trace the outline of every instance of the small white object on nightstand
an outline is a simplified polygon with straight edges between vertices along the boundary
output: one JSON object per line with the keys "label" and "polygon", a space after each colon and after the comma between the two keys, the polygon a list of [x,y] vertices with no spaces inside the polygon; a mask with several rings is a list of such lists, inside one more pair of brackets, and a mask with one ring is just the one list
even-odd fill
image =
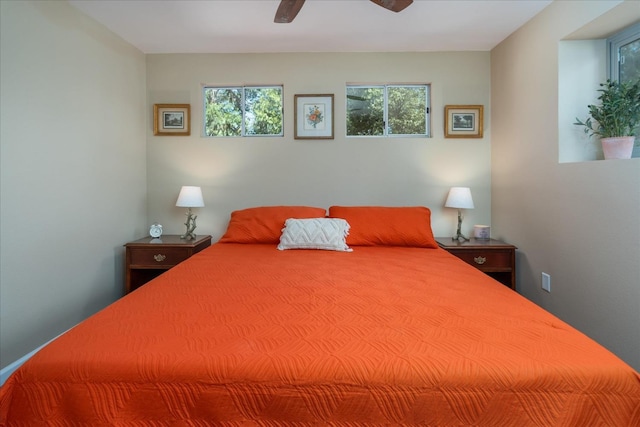
{"label": "small white object on nightstand", "polygon": [[159,238],[162,235],[163,231],[162,225],[157,223],[155,223],[150,226],[150,230],[149,232],[151,237],[155,238]]}

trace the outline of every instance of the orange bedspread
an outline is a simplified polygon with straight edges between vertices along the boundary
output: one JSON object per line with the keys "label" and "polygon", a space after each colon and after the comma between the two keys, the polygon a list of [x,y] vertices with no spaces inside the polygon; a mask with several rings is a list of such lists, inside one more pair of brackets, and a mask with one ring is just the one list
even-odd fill
{"label": "orange bedspread", "polygon": [[173,425],[338,425],[525,426],[640,426],[640,377],[636,372],[598,344],[504,286],[442,250],[389,247],[355,247],[352,253],[321,251],[279,251],[272,245],[215,244],[73,328],[35,355],[10,378],[0,391],[0,417],[3,426],[72,425]]}

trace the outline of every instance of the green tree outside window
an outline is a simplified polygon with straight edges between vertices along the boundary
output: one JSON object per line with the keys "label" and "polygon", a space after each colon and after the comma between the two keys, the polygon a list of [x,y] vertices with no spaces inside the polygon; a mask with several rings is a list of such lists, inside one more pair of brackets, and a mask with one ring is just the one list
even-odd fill
{"label": "green tree outside window", "polygon": [[428,121],[429,107],[428,92],[428,85],[381,85],[379,86],[347,86],[347,115],[346,119],[347,129],[347,136],[429,136]]}
{"label": "green tree outside window", "polygon": [[218,87],[204,87],[204,114],[204,136],[225,137],[252,136],[283,136],[283,116],[282,87],[275,86],[273,87],[234,87],[230,88]]}

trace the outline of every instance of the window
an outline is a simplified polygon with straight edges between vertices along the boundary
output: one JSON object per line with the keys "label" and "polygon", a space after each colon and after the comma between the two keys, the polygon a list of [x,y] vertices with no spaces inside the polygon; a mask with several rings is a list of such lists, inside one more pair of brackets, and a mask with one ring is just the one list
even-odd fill
{"label": "window", "polygon": [[373,86],[353,85],[347,86],[347,119],[347,136],[429,136],[429,86],[425,84],[418,85],[377,85]]}
{"label": "window", "polygon": [[261,136],[283,136],[283,86],[270,86],[246,87],[204,87],[204,135],[216,137]]}
{"label": "window", "polygon": [[637,23],[617,33],[607,41],[609,55],[610,71],[610,77],[612,80],[629,81],[640,79],[640,23]]}

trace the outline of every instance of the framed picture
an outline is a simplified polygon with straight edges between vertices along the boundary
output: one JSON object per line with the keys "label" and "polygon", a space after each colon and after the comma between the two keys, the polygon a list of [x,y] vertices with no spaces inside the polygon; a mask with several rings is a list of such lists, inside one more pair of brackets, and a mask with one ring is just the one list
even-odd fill
{"label": "framed picture", "polygon": [[154,104],[154,135],[161,135],[183,136],[190,135],[190,104]]}
{"label": "framed picture", "polygon": [[294,95],[294,101],[295,105],[294,112],[294,139],[334,139],[334,122],[333,118],[334,112],[334,94],[316,94],[308,95]]}
{"label": "framed picture", "polygon": [[483,138],[483,105],[447,105],[445,108],[445,138]]}

